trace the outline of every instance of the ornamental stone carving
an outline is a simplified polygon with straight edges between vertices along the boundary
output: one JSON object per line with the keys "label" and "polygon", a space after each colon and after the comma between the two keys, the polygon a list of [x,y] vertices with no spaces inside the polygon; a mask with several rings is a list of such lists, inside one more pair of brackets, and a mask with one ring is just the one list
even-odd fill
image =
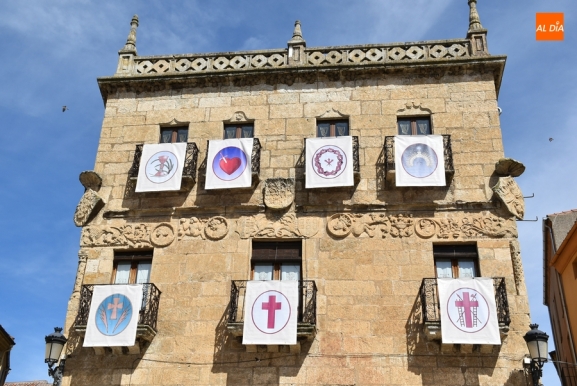
{"label": "ornamental stone carving", "polygon": [[102,182],[102,178],[96,172],[92,171],[84,171],[79,174],[79,179],[82,185],[87,189],[91,189],[98,192],[101,186]]}
{"label": "ornamental stone carving", "polygon": [[115,227],[112,226],[103,228],[93,227],[84,228],[81,237],[81,246],[85,247],[110,246],[125,246],[135,248],[149,247],[153,245],[160,247],[164,247],[170,245],[174,239],[174,231],[172,225],[165,223],[160,223],[151,232],[151,226],[146,224],[127,224]]}
{"label": "ornamental stone carving", "polygon": [[406,238],[415,235],[424,239],[435,237],[437,239],[451,239],[481,237],[491,237],[496,238],[517,236],[516,228],[511,220],[507,220],[488,214],[473,215],[460,218],[449,219],[443,218],[425,218],[415,219],[410,215],[400,214],[396,215],[374,214],[335,214],[328,219],[327,226],[328,233],[334,237],[343,238],[351,234],[355,237],[365,236],[372,238],[376,237],[385,238],[389,236],[395,238]]}
{"label": "ornamental stone carving", "polygon": [[507,177],[501,177],[497,183],[492,189],[500,200],[505,206],[510,213],[518,219],[523,219],[525,207],[524,204],[524,199],[521,191],[515,180],[511,176]]}
{"label": "ornamental stone carving", "polygon": [[295,178],[269,178],[264,183],[264,202],[268,209],[285,209],[292,205],[295,195],[294,191],[295,189]]}
{"label": "ornamental stone carving", "polygon": [[80,227],[84,226],[90,222],[97,214],[104,205],[104,201],[93,189],[87,188],[84,193],[81,199],[76,208],[73,219],[76,226]]}
{"label": "ornamental stone carving", "polygon": [[228,222],[224,217],[217,216],[206,219],[200,219],[196,217],[192,217],[188,219],[179,219],[178,240],[182,240],[184,238],[195,238],[217,240],[224,238],[228,234],[229,228]]}
{"label": "ornamental stone carving", "polygon": [[321,219],[314,217],[298,217],[293,213],[278,216],[260,214],[253,216],[244,216],[238,219],[236,231],[242,239],[258,237],[285,238],[310,238],[317,234],[322,225]]}
{"label": "ornamental stone carving", "polygon": [[518,161],[511,158],[501,158],[495,165],[495,172],[499,175],[507,176],[516,177],[520,176],[525,170],[524,164]]}
{"label": "ornamental stone carving", "polygon": [[524,272],[522,263],[521,259],[520,248],[520,244],[518,240],[512,240],[509,244],[510,248],[513,270],[513,272],[515,283],[517,295],[521,295],[525,292],[524,281]]}

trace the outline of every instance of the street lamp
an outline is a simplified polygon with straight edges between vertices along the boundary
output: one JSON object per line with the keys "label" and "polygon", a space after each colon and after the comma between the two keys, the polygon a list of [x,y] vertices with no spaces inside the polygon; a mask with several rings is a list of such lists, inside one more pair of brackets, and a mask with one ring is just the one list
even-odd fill
{"label": "street lamp", "polygon": [[531,330],[526,333],[524,337],[530,354],[531,360],[530,367],[533,383],[534,386],[539,386],[539,381],[542,376],[542,368],[544,364],[548,359],[548,340],[549,336],[544,332],[538,329],[538,324],[531,324],[530,326]]}
{"label": "street lamp", "polygon": [[[67,342],[67,338],[61,333],[63,329],[55,326],[54,332],[45,337],[46,346],[45,357],[45,363],[47,363],[49,368],[48,371],[49,376],[54,378],[53,386],[60,386],[61,384],[65,363],[64,359],[60,360],[60,357],[65,344]],[[53,366],[60,361],[59,365],[53,369]]]}

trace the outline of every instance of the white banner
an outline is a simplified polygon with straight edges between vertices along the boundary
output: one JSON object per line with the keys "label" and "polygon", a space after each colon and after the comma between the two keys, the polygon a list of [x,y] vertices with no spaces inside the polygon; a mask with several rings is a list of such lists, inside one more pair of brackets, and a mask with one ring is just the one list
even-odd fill
{"label": "white banner", "polygon": [[135,344],[137,325],[142,304],[143,287],[140,283],[133,285],[95,285],[92,296],[86,332],[83,345],[85,347],[98,347],[131,346]]}
{"label": "white banner", "polygon": [[253,138],[212,140],[209,143],[207,160],[205,190],[215,189],[240,188],[250,187],[252,184],[252,160]]}
{"label": "white banner", "polygon": [[467,279],[437,279],[441,316],[442,343],[471,344],[490,344],[497,345],[501,344],[493,283],[493,278],[471,278]]}
{"label": "white banner", "polygon": [[439,135],[417,136],[405,135],[395,136],[394,142],[395,144],[395,156],[396,186],[446,186],[444,163],[443,137]]}
{"label": "white banner", "polygon": [[243,344],[283,345],[293,345],[297,343],[298,291],[298,281],[286,281],[272,280],[270,281],[249,281],[246,288],[244,318]]}
{"label": "white banner", "polygon": [[353,157],[352,136],[343,136],[341,137],[317,138],[310,138],[306,139],[306,188],[324,188],[329,187],[354,186],[353,167]]}
{"label": "white banner", "polygon": [[186,143],[165,143],[161,144],[144,144],[140,164],[137,183],[135,192],[164,191],[180,190],[187,145]]}

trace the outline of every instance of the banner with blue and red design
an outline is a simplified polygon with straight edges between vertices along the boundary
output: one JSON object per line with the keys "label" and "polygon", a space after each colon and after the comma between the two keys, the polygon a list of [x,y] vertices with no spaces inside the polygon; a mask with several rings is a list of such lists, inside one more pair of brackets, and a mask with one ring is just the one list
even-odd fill
{"label": "banner with blue and red design", "polygon": [[497,345],[501,344],[494,290],[493,279],[476,277],[464,279],[437,279],[440,307],[442,342],[457,344],[490,344]]}
{"label": "banner with blue and red design", "polygon": [[133,285],[96,285],[94,287],[89,314],[83,346],[86,347],[98,347],[131,346],[135,344],[137,325],[139,317],[139,312],[142,305],[143,287],[140,283]]}
{"label": "banner with blue and red design", "polygon": [[333,187],[354,186],[353,148],[351,136],[342,136],[340,137],[318,138],[306,138],[306,188],[322,188]]}
{"label": "banner with blue and red design", "polygon": [[253,138],[214,140],[209,141],[209,145],[207,159],[205,190],[216,189],[241,188],[251,187],[252,183],[252,160]]}
{"label": "banner with blue and red design", "polygon": [[186,153],[187,143],[164,143],[162,144],[144,144],[142,152],[136,188],[135,192],[167,191],[180,190],[181,186],[182,176]]}
{"label": "banner with blue and red design", "polygon": [[400,135],[395,137],[395,164],[396,186],[446,186],[444,163],[443,137],[439,135]]}
{"label": "banner with blue and red design", "polygon": [[298,281],[289,281],[272,280],[268,281],[247,281],[244,304],[243,344],[278,345],[295,345],[297,341],[298,295]]}

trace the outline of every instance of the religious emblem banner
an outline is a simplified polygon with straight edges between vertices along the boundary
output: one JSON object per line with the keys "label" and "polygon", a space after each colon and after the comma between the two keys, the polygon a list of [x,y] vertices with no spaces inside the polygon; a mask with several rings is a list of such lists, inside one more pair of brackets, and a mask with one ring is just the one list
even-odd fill
{"label": "religious emblem banner", "polygon": [[271,280],[269,281],[247,281],[245,299],[243,339],[243,344],[277,345],[281,344],[292,345],[297,343],[298,290],[298,281],[287,281]]}
{"label": "religious emblem banner", "polygon": [[240,188],[250,187],[252,184],[252,160],[253,138],[212,140],[209,143],[207,160],[205,190],[215,189]]}
{"label": "religious emblem banner", "polygon": [[350,186],[354,186],[353,167],[353,149],[351,136],[343,136],[341,137],[319,138],[312,138],[306,139],[306,188],[320,188]]}
{"label": "religious emblem banner", "polygon": [[187,145],[186,143],[165,143],[161,144],[144,144],[139,169],[137,184],[135,192],[166,191],[180,190]]}
{"label": "religious emblem banner", "polygon": [[442,343],[468,344],[492,344],[497,345],[501,344],[493,283],[493,278],[470,278],[468,279],[437,279],[440,306]]}
{"label": "religious emblem banner", "polygon": [[135,344],[137,326],[139,313],[142,303],[143,287],[140,283],[135,285],[96,285],[94,287],[83,346],[86,347],[98,347],[131,346]]}
{"label": "religious emblem banner", "polygon": [[444,163],[443,137],[439,135],[416,136],[406,135],[395,136],[395,156],[396,186],[446,186]]}

